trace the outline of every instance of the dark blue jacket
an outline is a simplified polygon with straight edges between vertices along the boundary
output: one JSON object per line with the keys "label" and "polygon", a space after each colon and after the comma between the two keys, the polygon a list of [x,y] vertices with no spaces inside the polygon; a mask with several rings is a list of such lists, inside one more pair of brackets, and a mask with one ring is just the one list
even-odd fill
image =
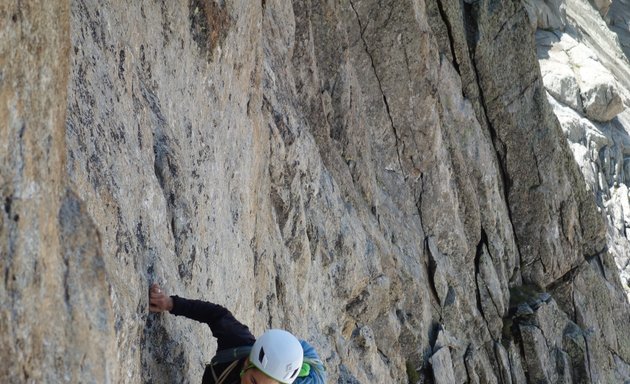
{"label": "dark blue jacket", "polygon": [[[173,300],[173,307],[170,313],[179,316],[184,316],[193,320],[207,324],[210,328],[218,344],[217,351],[245,346],[252,346],[256,340],[249,330],[249,328],[235,319],[231,312],[225,308],[219,305],[199,300],[191,300],[175,296],[171,296]],[[229,375],[225,383],[240,383],[240,373],[245,359],[243,359]],[[215,383],[210,366],[207,366],[203,377],[202,384],[213,384]],[[224,370],[229,366],[229,363],[214,366],[215,374],[219,377]]]}

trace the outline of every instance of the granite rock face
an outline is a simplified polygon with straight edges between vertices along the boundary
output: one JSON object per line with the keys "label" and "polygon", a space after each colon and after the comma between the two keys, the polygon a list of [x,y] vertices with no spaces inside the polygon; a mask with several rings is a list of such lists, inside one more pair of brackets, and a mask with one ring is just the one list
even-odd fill
{"label": "granite rock face", "polygon": [[[287,328],[315,345],[328,368],[329,383],[430,383],[621,382],[630,379],[630,311],[614,260],[614,245],[593,189],[584,180],[546,95],[529,14],[520,2],[429,0],[264,1],[110,2],[75,1],[58,7],[2,6],[1,76],[2,155],[2,250],[0,382],[198,382],[217,345],[206,326],[167,314],[148,315],[148,285],[157,281],[169,292],[225,305],[257,335],[270,327]],[[559,87],[558,92],[584,107],[580,78]],[[573,134],[579,137],[588,121],[577,120]],[[593,142],[605,143],[607,138],[593,135]]]}
{"label": "granite rock face", "polygon": [[0,381],[7,383],[40,382],[81,382],[90,377],[113,381],[117,363],[109,273],[104,264],[105,257],[99,238],[101,230],[90,216],[84,203],[78,195],[72,192],[64,165],[66,155],[65,134],[67,91],[70,69],[70,8],[68,2],[33,1],[26,5],[15,2],[0,4],[0,117],[0,191],[2,198],[0,221],[1,254],[0,259],[0,340],[1,346]]}
{"label": "granite rock face", "polygon": [[559,29],[563,29],[566,23],[566,16],[565,1],[561,0],[523,0],[523,4],[528,14],[531,25],[534,29],[539,28],[547,30]]}
{"label": "granite rock face", "polygon": [[613,33],[617,35],[617,39],[626,57],[630,56],[630,1],[626,0],[614,0],[611,5],[608,12],[605,17],[609,28]]}
{"label": "granite rock face", "polygon": [[555,98],[594,121],[601,122],[608,122],[624,111],[625,107],[623,102],[620,88],[614,76],[599,60],[596,53],[583,44],[578,43],[569,33],[563,33],[558,36],[553,32],[541,31],[537,33],[540,63],[546,89]]}
{"label": "granite rock face", "polygon": [[[568,22],[563,31],[537,31],[537,49],[545,86],[549,94],[549,100],[560,122],[589,189],[594,193],[600,210],[604,212],[607,219],[607,234],[609,249],[621,273],[621,281],[630,299],[630,244],[627,231],[630,226],[630,198],[628,194],[630,154],[630,112],[628,108],[630,101],[630,63],[624,48],[630,41],[630,35],[620,29],[628,17],[628,11],[623,1],[613,3],[603,17],[600,8],[579,1],[567,1]],[[592,85],[584,92],[584,82],[573,80],[582,78]],[[581,94],[581,105],[575,102],[575,93]]]}

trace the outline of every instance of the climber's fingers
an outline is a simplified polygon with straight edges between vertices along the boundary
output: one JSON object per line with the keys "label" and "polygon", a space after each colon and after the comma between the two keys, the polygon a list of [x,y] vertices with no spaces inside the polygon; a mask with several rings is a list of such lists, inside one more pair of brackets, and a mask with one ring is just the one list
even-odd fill
{"label": "climber's fingers", "polygon": [[149,306],[149,310],[152,312],[162,312],[168,309],[168,300],[171,298],[165,297],[158,297],[160,298],[151,297],[150,299]]}
{"label": "climber's fingers", "polygon": [[170,297],[166,295],[162,289],[155,283],[151,285],[149,297],[149,310],[152,312],[162,312],[169,309]]}
{"label": "climber's fingers", "polygon": [[150,289],[150,299],[158,299],[166,297],[166,295],[164,291],[156,284],[153,284]]}
{"label": "climber's fingers", "polygon": [[150,303],[149,307],[149,311],[152,312],[161,312],[159,308],[156,304]]}
{"label": "climber's fingers", "polygon": [[150,288],[150,292],[153,293],[160,293],[161,291],[161,289],[157,283],[153,283]]}
{"label": "climber's fingers", "polygon": [[172,298],[165,293],[158,285],[154,283],[151,286],[149,294],[149,308],[150,312],[161,312],[168,311],[172,310],[173,306],[173,302]]}

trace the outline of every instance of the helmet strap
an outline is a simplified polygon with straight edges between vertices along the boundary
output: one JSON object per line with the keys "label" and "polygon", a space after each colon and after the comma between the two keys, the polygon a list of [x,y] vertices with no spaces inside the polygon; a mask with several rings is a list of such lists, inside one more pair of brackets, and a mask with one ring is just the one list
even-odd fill
{"label": "helmet strap", "polygon": [[241,370],[240,375],[241,379],[242,378],[246,371],[252,368],[256,368],[255,367],[253,364],[249,363],[245,368]]}

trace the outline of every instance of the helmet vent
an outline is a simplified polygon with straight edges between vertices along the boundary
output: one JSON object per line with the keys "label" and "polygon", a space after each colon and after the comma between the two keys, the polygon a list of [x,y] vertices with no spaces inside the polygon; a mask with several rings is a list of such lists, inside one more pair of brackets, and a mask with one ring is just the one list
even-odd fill
{"label": "helmet vent", "polygon": [[263,361],[265,355],[264,348],[261,348],[259,354],[258,358],[260,363],[261,363],[262,365]]}

